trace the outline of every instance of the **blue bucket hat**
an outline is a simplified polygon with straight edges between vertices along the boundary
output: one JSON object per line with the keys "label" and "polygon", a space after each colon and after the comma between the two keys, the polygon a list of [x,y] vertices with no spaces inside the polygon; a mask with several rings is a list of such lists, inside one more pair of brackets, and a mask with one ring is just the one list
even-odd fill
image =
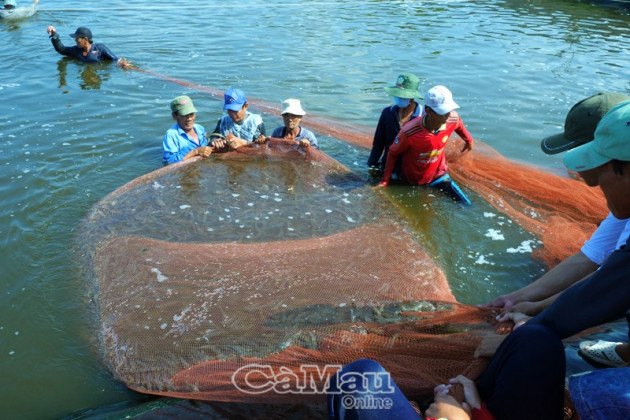
{"label": "blue bucket hat", "polygon": [[224,95],[224,105],[223,110],[230,110],[237,111],[241,110],[243,106],[246,102],[246,98],[245,94],[241,90],[230,87]]}

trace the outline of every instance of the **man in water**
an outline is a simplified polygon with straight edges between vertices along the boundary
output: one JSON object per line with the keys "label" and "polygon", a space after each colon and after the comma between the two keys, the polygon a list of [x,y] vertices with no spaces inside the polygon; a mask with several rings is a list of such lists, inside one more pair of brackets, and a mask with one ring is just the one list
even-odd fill
{"label": "man in water", "polygon": [[453,100],[451,92],[446,87],[439,85],[429,89],[424,98],[425,108],[425,115],[420,118],[415,118],[402,128],[389,150],[384,172],[380,186],[385,188],[389,183],[398,156],[402,155],[401,175],[404,180],[413,185],[430,185],[444,190],[465,203],[470,204],[469,200],[447,174],[447,166],[445,152],[446,143],[454,131],[464,140],[463,152],[472,150],[473,139],[459,116],[454,110],[460,107]]}
{"label": "man in water", "polygon": [[116,62],[118,66],[127,69],[131,68],[131,63],[127,62],[124,58],[118,58],[108,47],[101,43],[94,43],[92,37],[92,33],[90,29],[85,27],[78,27],[74,34],[69,35],[76,41],[76,46],[68,47],[64,46],[54,26],[47,27],[47,32],[56,51],[60,54],[67,56],[73,57],[83,62],[91,63],[109,60]]}
{"label": "man in water", "polygon": [[205,127],[195,123],[196,115],[197,111],[193,104],[192,100],[186,95],[182,95],[172,100],[170,106],[173,118],[176,122],[172,127],[167,130],[163,140],[163,160],[164,164],[168,164],[177,162],[191,158],[196,156],[207,157],[212,153],[212,148],[208,146]]}
{"label": "man in water", "polygon": [[277,127],[272,133],[271,138],[276,138],[292,140],[298,142],[301,147],[307,148],[311,146],[318,148],[318,143],[314,134],[309,130],[300,125],[303,116],[306,114],[302,107],[299,99],[287,99],[282,102],[283,106],[282,117],[284,122],[284,126]]}
{"label": "man in water", "polygon": [[385,87],[385,91],[393,97],[394,105],[388,106],[383,109],[376,128],[373,140],[371,152],[367,163],[372,171],[382,172],[386,164],[387,156],[389,148],[394,141],[400,130],[403,125],[412,119],[423,115],[422,106],[415,101],[422,98],[418,90],[419,82],[419,78],[411,73],[403,73],[398,76],[395,86]]}
{"label": "man in water", "polygon": [[233,88],[229,88],[224,95],[224,109],[228,113],[220,118],[214,130],[213,135],[217,135],[222,138],[214,140],[212,144],[215,150],[231,149],[235,149],[251,142],[264,143],[266,137],[264,124],[260,115],[251,113],[247,111],[248,105],[245,93],[239,89]]}

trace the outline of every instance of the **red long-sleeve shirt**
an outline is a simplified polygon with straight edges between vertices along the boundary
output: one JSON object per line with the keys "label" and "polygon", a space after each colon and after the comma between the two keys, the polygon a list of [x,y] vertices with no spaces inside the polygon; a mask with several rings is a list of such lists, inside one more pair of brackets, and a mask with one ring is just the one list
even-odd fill
{"label": "red long-sleeve shirt", "polygon": [[472,144],[473,139],[456,112],[452,112],[446,123],[439,128],[437,132],[429,132],[424,126],[424,118],[415,118],[403,126],[396,139],[390,147],[382,180],[384,184],[388,183],[398,156],[402,154],[402,175],[406,181],[414,185],[422,185],[427,184],[446,173],[447,167],[444,149],[449,138],[454,131],[467,143]]}

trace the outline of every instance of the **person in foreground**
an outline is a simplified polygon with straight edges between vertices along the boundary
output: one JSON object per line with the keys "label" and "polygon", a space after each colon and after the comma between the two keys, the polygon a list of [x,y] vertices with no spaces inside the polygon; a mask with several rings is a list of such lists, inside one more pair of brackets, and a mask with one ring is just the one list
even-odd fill
{"label": "person in foreground", "polygon": [[[533,318],[514,312],[508,313],[508,317],[516,322],[514,331],[502,342],[478,381],[479,394],[490,412],[496,419],[561,419],[563,414],[565,360],[562,340],[586,329],[622,318],[630,308],[630,238],[624,246],[612,253],[596,273],[566,290],[545,310]],[[590,187],[599,186],[605,195],[609,209],[616,218],[625,219],[630,217],[630,107],[630,101],[624,101],[614,106],[601,120],[594,134],[594,140],[569,151],[563,158],[566,167],[577,172]],[[630,418],[630,394],[626,391],[630,385],[630,368],[604,369],[568,378],[571,396],[577,412],[581,417],[614,419]],[[329,410],[335,410],[335,395],[329,397]],[[343,414],[342,409],[333,412]]]}
{"label": "person in foreground", "polygon": [[472,150],[473,139],[459,116],[454,110],[460,107],[454,102],[451,93],[446,87],[440,85],[430,88],[424,97],[425,115],[421,118],[417,118],[404,125],[389,149],[384,172],[380,186],[385,187],[389,184],[398,156],[402,155],[401,175],[404,180],[413,185],[427,185],[436,187],[444,190],[460,200],[470,204],[468,199],[448,175],[445,148],[451,134],[455,131],[464,141],[463,153]]}
{"label": "person in foreground", "polygon": [[311,131],[301,127],[300,123],[303,116],[306,114],[302,107],[299,99],[287,99],[281,103],[283,104],[282,117],[284,122],[284,126],[277,127],[272,133],[271,138],[275,138],[293,140],[299,143],[301,147],[307,148],[311,146],[319,149],[316,137]]}
{"label": "person in foreground", "polygon": [[[460,375],[450,380],[448,384],[438,385],[434,390],[434,401],[424,413],[426,419],[472,420],[501,419],[517,420],[522,419],[561,419],[563,411],[563,389],[565,369],[563,343],[546,327],[537,325],[519,328],[505,341],[482,375],[477,388],[472,380]],[[345,366],[331,378],[327,398],[329,418],[334,419],[422,419],[420,412],[407,400],[382,366],[375,361],[362,359]],[[464,402],[460,403],[449,394],[451,386],[463,386]],[[513,356],[518,350],[518,356]]]}
{"label": "person in foreground", "polygon": [[127,69],[132,67],[131,63],[122,58],[118,58],[107,46],[101,43],[94,43],[92,33],[90,29],[85,27],[78,27],[74,34],[69,35],[76,41],[76,46],[68,47],[64,46],[54,26],[47,27],[47,32],[55,49],[59,54],[75,58],[83,62],[90,63],[98,62],[108,60],[114,61],[120,67]]}
{"label": "person in foreground", "polygon": [[394,141],[400,130],[403,125],[412,119],[423,115],[423,107],[415,100],[422,99],[418,89],[419,85],[419,78],[415,75],[411,73],[401,73],[397,78],[395,86],[385,87],[385,91],[393,97],[394,105],[388,106],[382,110],[375,132],[373,140],[372,147],[367,163],[370,168],[378,172],[382,172],[386,164],[389,148]]}
{"label": "person in foreground", "polygon": [[247,111],[248,105],[245,93],[238,89],[230,87],[224,94],[224,103],[223,110],[227,111],[227,114],[220,118],[211,137],[216,137],[211,144],[215,150],[220,151],[237,148],[252,142],[261,143],[265,143],[265,127],[262,119],[260,115],[251,113]]}
{"label": "person in foreground", "polygon": [[213,149],[208,144],[206,137],[206,131],[204,127],[195,123],[197,110],[189,96],[183,95],[177,97],[171,101],[170,106],[172,118],[176,121],[174,125],[166,131],[163,141],[163,160],[164,164],[170,164],[191,158],[196,156],[207,157],[211,155]]}
{"label": "person in foreground", "polygon": [[[532,316],[538,314],[552,303],[559,293],[581,280],[593,274],[615,249],[619,249],[627,240],[630,234],[630,219],[618,219],[610,212],[608,217],[604,219],[590,239],[585,242],[580,251],[563,261],[532,283],[522,288],[487,302],[484,306],[500,308],[508,312],[519,312]],[[630,96],[617,93],[599,93],[579,101],[573,106],[567,115],[563,133],[547,137],[541,141],[541,149],[548,154],[556,154],[592,141],[596,127],[602,118],[612,107],[620,102],[630,100]],[[601,341],[595,342],[589,341],[580,344],[580,351],[587,359],[611,366],[620,366],[630,359],[630,345],[626,344]]]}
{"label": "person in foreground", "polygon": [[[621,248],[613,252],[594,274],[561,293],[548,308],[526,322],[524,326],[539,325],[549,327],[560,340],[593,327],[622,318],[626,315],[630,307],[630,238]],[[600,187],[606,197],[608,208],[617,219],[630,219],[630,131],[630,101],[623,101],[611,108],[598,124],[593,141],[569,151],[564,157],[564,166],[579,173],[587,185]],[[627,391],[630,386],[630,368],[623,367],[614,369],[604,369],[569,378],[569,389],[578,414],[592,418],[630,418],[630,395]],[[508,313],[511,319],[525,316],[518,313]],[[522,365],[523,370],[530,368]]]}

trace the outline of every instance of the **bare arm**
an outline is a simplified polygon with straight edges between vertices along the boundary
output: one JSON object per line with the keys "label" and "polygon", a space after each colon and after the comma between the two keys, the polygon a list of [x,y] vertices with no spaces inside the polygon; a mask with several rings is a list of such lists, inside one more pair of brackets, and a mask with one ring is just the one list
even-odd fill
{"label": "bare arm", "polygon": [[569,257],[550,270],[534,282],[524,287],[513,292],[499,297],[483,305],[484,306],[503,308],[508,310],[517,303],[524,302],[535,302],[542,301],[559,293],[596,271],[599,266],[586,257],[580,250],[577,253]]}

